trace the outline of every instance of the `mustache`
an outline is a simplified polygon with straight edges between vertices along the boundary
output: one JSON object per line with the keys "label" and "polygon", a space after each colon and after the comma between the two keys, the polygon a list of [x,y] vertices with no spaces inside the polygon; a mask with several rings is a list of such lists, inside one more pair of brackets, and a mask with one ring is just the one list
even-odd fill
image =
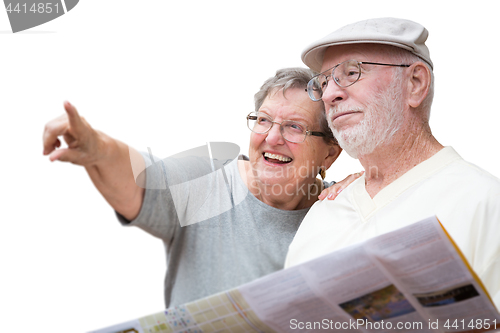
{"label": "mustache", "polygon": [[327,114],[329,118],[330,118],[336,114],[347,112],[357,112],[361,111],[362,113],[363,109],[362,108],[357,106],[355,107],[347,105],[340,105],[336,106],[331,106],[328,110]]}

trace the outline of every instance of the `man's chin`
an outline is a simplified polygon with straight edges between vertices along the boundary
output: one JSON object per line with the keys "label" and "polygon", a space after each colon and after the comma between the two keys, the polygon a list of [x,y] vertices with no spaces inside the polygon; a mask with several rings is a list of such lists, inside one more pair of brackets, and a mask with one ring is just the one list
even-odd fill
{"label": "man's chin", "polygon": [[354,147],[348,144],[342,143],[339,140],[339,144],[340,146],[343,150],[345,152],[351,157],[355,159],[358,159],[359,155],[359,151],[358,147]]}
{"label": "man's chin", "polygon": [[353,158],[358,159],[360,155],[365,155],[370,152],[367,152],[366,142],[359,142],[361,138],[353,137],[352,134],[348,136],[345,132],[344,135],[340,134],[338,136],[334,134],[340,146],[347,154]]}

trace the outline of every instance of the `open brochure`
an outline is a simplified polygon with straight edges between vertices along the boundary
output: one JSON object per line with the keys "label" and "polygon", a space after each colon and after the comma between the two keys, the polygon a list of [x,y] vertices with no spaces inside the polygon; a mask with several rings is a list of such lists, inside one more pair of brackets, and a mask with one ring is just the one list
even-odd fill
{"label": "open brochure", "polygon": [[352,246],[344,248],[294,267],[279,271],[233,289],[132,321],[89,333],[177,333],[184,332],[199,333],[222,332],[316,332],[324,331],[363,332],[469,332],[500,331],[500,316],[485,289],[457,247],[436,218],[432,217]]}

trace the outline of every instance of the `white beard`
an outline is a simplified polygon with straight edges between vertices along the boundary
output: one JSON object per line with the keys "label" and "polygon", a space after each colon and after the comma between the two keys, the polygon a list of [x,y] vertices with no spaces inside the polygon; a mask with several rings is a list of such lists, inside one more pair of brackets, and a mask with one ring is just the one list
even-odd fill
{"label": "white beard", "polygon": [[[376,94],[372,99],[367,102],[365,107],[342,105],[332,106],[328,111],[327,117],[329,126],[331,129],[340,146],[353,158],[359,158],[360,155],[366,155],[372,153],[377,146],[388,142],[401,127],[404,122],[401,81],[397,76],[387,89]],[[359,123],[342,130],[336,129],[332,122],[333,114],[347,111],[363,111],[364,117]]]}

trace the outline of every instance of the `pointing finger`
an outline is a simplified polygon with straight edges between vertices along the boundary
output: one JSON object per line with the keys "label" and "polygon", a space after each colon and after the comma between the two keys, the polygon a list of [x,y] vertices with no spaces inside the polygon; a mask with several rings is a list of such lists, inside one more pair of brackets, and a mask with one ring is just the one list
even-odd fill
{"label": "pointing finger", "polygon": [[81,130],[83,126],[83,122],[82,119],[77,111],[77,110],[72,104],[67,101],[64,102],[64,107],[68,117],[69,124],[72,130],[75,134],[78,134]]}

